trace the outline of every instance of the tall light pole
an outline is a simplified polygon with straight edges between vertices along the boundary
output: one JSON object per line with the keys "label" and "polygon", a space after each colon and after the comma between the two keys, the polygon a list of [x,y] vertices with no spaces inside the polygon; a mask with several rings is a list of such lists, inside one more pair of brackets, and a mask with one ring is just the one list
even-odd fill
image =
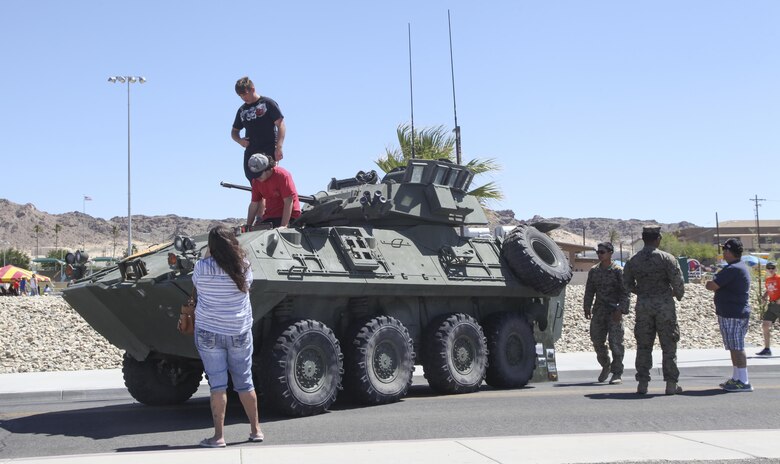
{"label": "tall light pole", "polygon": [[132,255],[132,232],[131,209],[131,160],[130,137],[130,84],[134,83],[138,83],[142,84],[146,82],[145,78],[141,76],[112,76],[107,79],[111,83],[127,83],[127,167],[128,179],[127,183],[128,191],[128,241],[127,256]]}

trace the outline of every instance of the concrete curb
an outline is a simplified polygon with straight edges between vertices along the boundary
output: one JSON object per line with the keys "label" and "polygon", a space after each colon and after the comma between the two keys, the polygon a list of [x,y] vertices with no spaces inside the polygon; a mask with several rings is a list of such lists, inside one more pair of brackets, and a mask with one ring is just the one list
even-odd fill
{"label": "concrete curb", "polygon": [[462,464],[579,463],[640,461],[686,462],[708,460],[753,460],[759,458],[780,459],[780,449],[774,444],[779,430],[735,430],[552,435],[371,442],[284,446],[230,446],[226,449],[210,450],[196,448],[183,450],[60,456],[0,460],[0,463],[24,463],[93,464],[109,462],[115,463],[176,464],[181,463],[192,464],[220,462],[226,464],[239,464],[247,462],[304,462],[313,460],[323,464],[348,464],[352,463],[395,464],[402,462],[432,462],[443,461]]}
{"label": "concrete curb", "polygon": [[[0,403],[19,404],[50,401],[60,401],[132,399],[125,388],[121,369],[47,372],[0,374]],[[729,354],[725,349],[688,349],[678,350],[678,366],[682,369],[690,367],[704,367],[731,366]],[[595,354],[591,352],[557,353],[558,372],[591,371],[599,370]],[[780,365],[780,356],[766,357],[748,356],[748,367]],[[628,370],[633,369],[636,353],[633,349],[625,352],[624,364]],[[208,395],[208,385],[204,378],[196,395]],[[656,367],[661,368],[661,351],[653,351],[653,359]],[[414,378],[421,379],[423,375],[422,366],[415,366]]]}

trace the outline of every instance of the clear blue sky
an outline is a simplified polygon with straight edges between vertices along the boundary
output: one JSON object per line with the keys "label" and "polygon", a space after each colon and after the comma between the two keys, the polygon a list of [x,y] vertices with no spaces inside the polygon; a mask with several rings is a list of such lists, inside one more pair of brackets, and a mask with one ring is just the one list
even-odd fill
{"label": "clear blue sky", "polygon": [[451,10],[458,112],[465,159],[494,157],[504,168],[495,178],[507,197],[492,208],[514,210],[519,219],[541,216],[634,218],[713,225],[716,211],[721,220],[754,218],[753,195],[767,199],[759,210],[761,218],[780,219],[780,192],[777,185],[780,138],[780,1],[685,1],[403,1],[263,2],[6,0],[0,18],[3,69],[0,78],[0,152],[3,168],[0,197],[54,214],[82,210],[84,193],[92,198],[85,212],[106,219],[127,214],[127,86],[106,82],[109,75],[144,75],[149,82],[131,87],[132,214],[168,214],[213,219],[245,216],[249,194],[219,187],[219,181],[242,183],[242,149],[228,135],[239,101],[232,88],[239,76],[250,75],[260,92],[279,102],[287,125],[284,166],[292,172],[301,195],[323,190],[332,177],[344,178],[375,167],[373,161],[395,144],[395,128],[410,119],[407,23],[411,23],[414,73],[415,127],[453,125],[447,22],[447,10]]}

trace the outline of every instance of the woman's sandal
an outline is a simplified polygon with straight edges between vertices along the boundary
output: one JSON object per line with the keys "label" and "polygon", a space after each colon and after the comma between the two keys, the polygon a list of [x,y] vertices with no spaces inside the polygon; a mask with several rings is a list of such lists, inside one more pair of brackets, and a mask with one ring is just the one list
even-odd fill
{"label": "woman's sandal", "polygon": [[204,438],[199,444],[200,447],[211,448],[225,448],[227,443],[213,442],[208,438]]}
{"label": "woman's sandal", "polygon": [[250,435],[248,439],[248,441],[253,442],[258,442],[256,443],[263,442],[264,440],[264,435],[262,432],[255,435]]}

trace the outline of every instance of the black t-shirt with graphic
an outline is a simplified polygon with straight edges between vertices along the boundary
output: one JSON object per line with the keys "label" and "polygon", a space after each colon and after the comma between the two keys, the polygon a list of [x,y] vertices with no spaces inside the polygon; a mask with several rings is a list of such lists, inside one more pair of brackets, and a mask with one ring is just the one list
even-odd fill
{"label": "black t-shirt with graphic", "polygon": [[257,153],[264,153],[273,157],[274,155],[277,134],[275,121],[283,117],[278,105],[273,99],[261,96],[259,100],[251,104],[243,104],[238,110],[232,127],[239,130],[245,129],[245,137],[249,139],[249,145],[245,148],[244,159],[244,169],[246,174],[248,169],[247,162],[251,155]]}

